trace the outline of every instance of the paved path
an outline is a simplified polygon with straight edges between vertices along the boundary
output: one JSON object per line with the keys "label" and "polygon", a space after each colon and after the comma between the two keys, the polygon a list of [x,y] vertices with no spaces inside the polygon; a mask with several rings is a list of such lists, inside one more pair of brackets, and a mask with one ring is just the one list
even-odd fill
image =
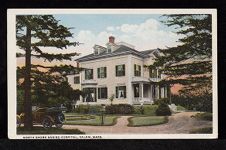
{"label": "paved path", "polygon": [[66,129],[78,129],[85,132],[87,134],[118,134],[123,133],[132,134],[137,133],[148,134],[163,133],[161,134],[168,133],[172,133],[170,134],[177,133],[190,133],[188,132],[192,129],[197,128],[207,127],[212,125],[212,122],[208,121],[204,121],[196,120],[195,118],[191,118],[191,116],[196,114],[198,112],[182,112],[173,115],[169,117],[169,122],[165,124],[152,126],[134,127],[129,127],[127,126],[128,122],[127,119],[132,116],[122,116],[117,120],[117,124],[113,126],[92,126],[72,125],[64,125],[63,128]]}

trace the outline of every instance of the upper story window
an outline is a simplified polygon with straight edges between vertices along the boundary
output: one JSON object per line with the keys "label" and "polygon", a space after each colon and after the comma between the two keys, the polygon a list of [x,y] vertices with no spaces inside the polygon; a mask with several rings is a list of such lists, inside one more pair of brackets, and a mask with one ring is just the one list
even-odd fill
{"label": "upper story window", "polygon": [[161,71],[155,68],[151,68],[149,71],[149,74],[150,78],[161,78]]}
{"label": "upper story window", "polygon": [[126,86],[117,86],[116,89],[116,98],[126,98]]}
{"label": "upper story window", "polygon": [[134,76],[141,76],[141,66],[139,65],[134,64]]}
{"label": "upper story window", "polygon": [[111,47],[108,47],[107,50],[108,53],[111,53]]}
{"label": "upper story window", "polygon": [[97,68],[98,79],[99,78],[106,78],[107,76],[107,68],[105,67],[99,67],[101,68]]}
{"label": "upper story window", "polygon": [[81,77],[78,76],[74,77],[74,84],[80,84],[80,78]]}
{"label": "upper story window", "polygon": [[85,78],[86,80],[93,79],[93,69],[86,69],[85,72]]}
{"label": "upper story window", "polygon": [[125,76],[125,65],[124,64],[122,65],[117,65],[116,68],[116,76]]}
{"label": "upper story window", "polygon": [[98,99],[107,99],[108,96],[107,87],[100,87],[102,88],[98,88]]}

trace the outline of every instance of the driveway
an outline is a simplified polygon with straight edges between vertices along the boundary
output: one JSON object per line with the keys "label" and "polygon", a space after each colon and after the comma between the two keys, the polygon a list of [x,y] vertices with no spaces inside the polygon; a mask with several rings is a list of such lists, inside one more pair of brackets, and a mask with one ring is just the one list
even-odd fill
{"label": "driveway", "polygon": [[200,128],[205,127],[212,126],[212,122],[210,121],[201,121],[194,118],[191,118],[191,116],[196,114],[198,112],[180,112],[182,113],[173,114],[173,115],[169,117],[169,122],[165,124],[152,126],[134,127],[129,127],[127,126],[128,122],[127,119],[132,116],[122,116],[117,120],[117,124],[113,126],[93,126],[73,125],[64,125],[63,128],[66,129],[78,129],[85,132],[87,134],[126,134],[132,134],[136,133],[141,134],[161,134],[168,133],[172,134],[185,133],[189,133],[190,130],[196,128]]}

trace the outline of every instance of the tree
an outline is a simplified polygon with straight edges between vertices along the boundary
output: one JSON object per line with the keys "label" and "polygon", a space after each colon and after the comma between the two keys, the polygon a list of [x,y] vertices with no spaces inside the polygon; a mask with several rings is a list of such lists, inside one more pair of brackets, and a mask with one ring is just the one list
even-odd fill
{"label": "tree", "polygon": [[204,14],[203,15],[181,14],[177,15],[163,15],[167,19],[161,22],[165,23],[168,26],[174,28],[176,33],[180,36],[178,46],[172,47],[168,47],[167,49],[161,50],[165,56],[158,57],[153,65],[156,67],[160,66],[164,66],[162,70],[171,80],[166,81],[162,81],[172,84],[176,84],[178,83],[183,85],[183,89],[179,92],[182,94],[188,94],[199,95],[207,91],[211,93],[212,86],[211,82],[212,78],[212,60],[211,62],[212,54],[212,28],[211,15]]}
{"label": "tree", "polygon": [[[77,42],[72,42],[67,39],[73,36],[69,30],[72,28],[63,27],[65,26],[59,24],[59,21],[55,19],[52,15],[17,15],[16,18],[16,33],[17,45],[20,49],[24,50],[25,54],[17,53],[17,57],[25,56],[24,80],[24,102],[25,120],[24,124],[25,128],[30,129],[32,128],[32,120],[31,97],[31,71],[33,67],[31,63],[31,57],[42,58],[49,61],[58,60],[71,60],[73,56],[78,55],[77,53],[63,54],[51,54],[43,52],[42,47],[54,47],[58,49],[65,49],[69,46],[75,46],[80,44]],[[43,66],[38,66],[41,67]]]}

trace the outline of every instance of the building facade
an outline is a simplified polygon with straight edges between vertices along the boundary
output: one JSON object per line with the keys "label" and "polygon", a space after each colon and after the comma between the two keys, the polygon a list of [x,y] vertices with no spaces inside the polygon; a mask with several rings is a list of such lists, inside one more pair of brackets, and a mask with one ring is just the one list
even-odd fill
{"label": "building facade", "polygon": [[[115,43],[115,38],[111,36],[108,42],[105,47],[98,45],[93,46],[94,52],[91,54],[80,58],[76,60],[81,68],[86,68],[78,74],[68,76],[68,81],[73,88],[82,90],[86,95],[82,97],[76,103],[77,105],[82,104],[103,104],[107,105],[113,103],[111,104],[132,104],[130,105],[138,104],[152,104],[155,100],[168,97],[170,90],[168,86],[159,84],[161,80],[163,80],[165,76],[161,72],[161,68],[154,68],[146,67],[153,64],[155,58],[161,55],[159,49],[140,51],[135,50],[133,46],[129,44],[121,42],[119,43]],[[112,102],[111,102],[109,98],[113,96],[114,98]]]}

